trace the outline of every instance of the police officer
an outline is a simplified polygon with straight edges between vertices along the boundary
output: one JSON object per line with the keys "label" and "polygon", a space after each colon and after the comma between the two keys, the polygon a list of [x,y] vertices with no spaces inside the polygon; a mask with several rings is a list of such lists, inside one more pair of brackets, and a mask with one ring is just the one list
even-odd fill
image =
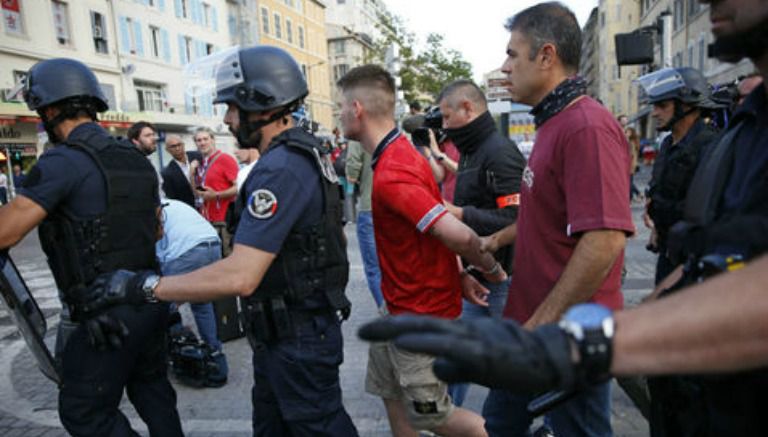
{"label": "police officer", "polygon": [[652,178],[649,184],[647,213],[653,225],[649,249],[659,253],[656,272],[656,284],[669,275],[674,267],[667,256],[667,237],[671,226],[682,218],[686,193],[705,146],[716,137],[716,131],[704,121],[702,110],[715,105],[710,99],[710,88],[704,76],[696,69],[686,68],[666,68],[641,77],[638,80],[645,93],[648,102],[652,107],[652,115],[660,132],[671,132],[662,142],[659,155],[654,164]]}
{"label": "police officer", "polygon": [[[652,399],[661,414],[652,416],[651,431],[654,436],[703,436],[748,435],[768,428],[764,400],[768,387],[768,298],[768,255],[768,125],[768,90],[761,84],[747,98],[720,139],[709,145],[705,158],[697,168],[687,195],[683,220],[670,229],[668,241],[670,260],[684,263],[681,280],[660,300],[612,315],[603,308],[591,305],[573,308],[559,326],[548,324],[530,333],[511,323],[453,324],[432,320],[390,320],[366,328],[362,333],[366,338],[379,340],[400,337],[396,344],[418,352],[428,351],[448,359],[435,371],[449,380],[463,378],[526,392],[572,387],[604,378],[608,374],[693,374],[689,376],[670,377],[666,397]],[[715,40],[711,51],[722,61],[736,62],[748,56],[765,76],[768,72],[768,3],[757,0],[720,0],[709,2]],[[682,284],[695,284],[681,291]]]}
{"label": "police officer", "polygon": [[152,166],[132,145],[111,137],[96,122],[98,113],[109,109],[95,74],[79,61],[61,58],[39,62],[28,71],[24,96],[29,108],[39,114],[49,138],[56,146],[41,156],[14,201],[0,210],[0,249],[12,246],[38,224],[41,244],[55,279],[63,304],[56,354],[61,380],[59,396],[59,415],[66,430],[74,436],[120,436],[137,435],[118,408],[124,389],[153,436],[180,436],[182,432],[176,406],[176,395],[166,376],[165,333],[168,314],[168,305],[150,304],[116,306],[104,312],[86,314],[79,304],[83,291],[100,275],[122,269],[156,270],[155,243],[158,230],[158,183]]}
{"label": "police officer", "polygon": [[247,333],[253,349],[254,385],[252,392],[254,435],[345,436],[358,434],[343,407],[338,372],[343,356],[340,322],[349,315],[350,305],[344,294],[348,276],[348,264],[341,220],[342,209],[337,182],[328,157],[321,152],[319,141],[301,128],[295,127],[291,114],[302,102],[308,91],[304,77],[296,61],[285,50],[268,46],[254,46],[225,55],[217,70],[217,102],[229,105],[224,120],[243,148],[259,148],[261,157],[244,183],[239,200],[241,212],[232,254],[219,262],[187,274],[160,278],[148,272],[105,274],[100,285],[92,288],[87,300],[91,309],[118,302],[139,302],[149,299],[201,301],[236,295],[243,296]]}

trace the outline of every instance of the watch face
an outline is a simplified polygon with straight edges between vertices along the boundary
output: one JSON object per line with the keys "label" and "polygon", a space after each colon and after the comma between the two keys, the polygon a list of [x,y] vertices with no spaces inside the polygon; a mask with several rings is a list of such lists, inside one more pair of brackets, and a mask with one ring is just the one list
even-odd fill
{"label": "watch face", "polygon": [[601,328],[605,320],[612,317],[612,312],[604,306],[596,304],[579,304],[568,310],[564,316],[565,321],[576,323],[580,325],[585,329]]}

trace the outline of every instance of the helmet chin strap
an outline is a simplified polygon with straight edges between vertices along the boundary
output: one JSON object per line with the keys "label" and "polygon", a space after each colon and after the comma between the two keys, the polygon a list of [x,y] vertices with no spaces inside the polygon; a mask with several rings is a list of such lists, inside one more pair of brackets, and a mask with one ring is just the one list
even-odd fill
{"label": "helmet chin strap", "polygon": [[284,107],[266,119],[253,121],[248,119],[248,112],[240,110],[239,115],[240,126],[237,132],[236,137],[241,149],[248,149],[259,148],[263,136],[261,129],[265,126],[275,121],[290,115],[293,111],[297,103],[293,103]]}
{"label": "helmet chin strap", "polygon": [[59,138],[55,131],[56,126],[65,120],[65,113],[62,111],[51,119],[48,119],[43,110],[39,110],[38,113],[42,121],[44,129],[48,136],[50,142],[55,144],[63,141],[63,138]]}
{"label": "helmet chin strap", "polygon": [[696,107],[692,107],[688,110],[684,112],[681,102],[677,100],[674,100],[674,113],[672,118],[663,126],[658,127],[657,130],[661,132],[665,132],[670,131],[675,127],[673,126],[688,115],[694,112],[700,108]]}

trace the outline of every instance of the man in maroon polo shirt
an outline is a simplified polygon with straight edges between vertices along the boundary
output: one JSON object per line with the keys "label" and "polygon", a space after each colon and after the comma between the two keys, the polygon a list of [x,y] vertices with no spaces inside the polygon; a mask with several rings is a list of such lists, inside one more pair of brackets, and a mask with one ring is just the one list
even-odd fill
{"label": "man in maroon polo shirt", "polygon": [[[506,278],[504,271],[490,254],[481,253],[479,236],[447,211],[427,161],[397,128],[394,120],[395,88],[393,77],[379,66],[365,65],[352,70],[338,81],[343,95],[341,102],[341,122],[346,138],[360,141],[364,148],[373,154],[372,213],[376,243],[382,275],[382,291],[389,314],[413,313],[453,319],[461,313],[461,293],[474,304],[487,305],[483,299],[487,292],[471,276],[460,272],[457,254],[465,258],[491,282],[500,282]],[[366,389],[384,400],[393,434],[397,436],[417,436],[417,430],[426,429],[441,435],[484,436],[483,419],[476,413],[454,406],[447,392],[447,385],[436,378],[432,370],[433,357],[400,350],[391,343],[373,343],[370,348]]]}
{"label": "man in maroon polo shirt", "polygon": [[[510,18],[506,25],[511,34],[502,71],[507,74],[508,88],[514,101],[532,106],[538,135],[523,176],[518,222],[487,239],[489,251],[515,241],[514,276],[511,282],[505,315],[532,329],[544,324],[557,322],[569,307],[580,302],[596,302],[615,310],[622,307],[623,299],[620,289],[621,271],[626,235],[634,232],[627,192],[629,165],[628,144],[620,126],[608,110],[586,95],[586,83],[576,76],[580,57],[581,32],[573,13],[560,3],[540,3]],[[605,383],[590,388],[547,414],[555,435],[610,436],[610,384]],[[483,409],[489,435],[523,435],[533,419],[525,409],[531,397],[517,396],[505,390],[491,390]]]}

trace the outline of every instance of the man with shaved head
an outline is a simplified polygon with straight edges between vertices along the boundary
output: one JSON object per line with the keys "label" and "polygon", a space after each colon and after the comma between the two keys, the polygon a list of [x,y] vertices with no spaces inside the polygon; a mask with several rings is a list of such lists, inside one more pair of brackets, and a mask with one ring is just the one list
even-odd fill
{"label": "man with shaved head", "polygon": [[[446,209],[481,236],[487,236],[515,223],[520,199],[520,185],[526,160],[515,144],[500,133],[488,109],[485,95],[473,81],[462,79],[449,84],[442,91],[438,99],[443,119],[443,127],[449,139],[453,141],[461,155],[457,172],[453,204],[445,202]],[[476,271],[471,273],[489,292],[486,306],[475,305],[467,301],[463,302],[462,319],[473,319],[490,316],[501,319],[508,295],[509,280],[495,284],[488,282]],[[507,273],[511,275],[513,246],[509,245],[498,249],[493,255]],[[449,390],[456,405],[461,405],[466,395],[468,384],[452,385]],[[469,265],[468,261],[462,260],[465,266]]]}
{"label": "man with shaved head", "polygon": [[[387,310],[390,314],[412,313],[454,319],[461,314],[461,292],[476,304],[485,305],[483,291],[473,276],[461,272],[456,256],[460,255],[480,273],[480,277],[489,282],[501,283],[508,279],[504,270],[492,255],[480,252],[480,239],[474,231],[447,211],[427,161],[398,129],[394,121],[395,87],[393,78],[387,71],[376,65],[365,65],[352,70],[338,81],[342,94],[340,118],[345,137],[360,142],[368,152],[373,153],[372,162],[373,169],[372,210],[374,232],[382,276],[381,287]],[[446,384],[435,377],[432,368],[433,358],[423,354],[412,354],[399,350],[391,342],[371,345],[365,390],[384,399],[393,436],[417,436],[417,430],[429,430],[441,435],[484,436],[483,419],[476,413],[454,406],[448,393]]]}

